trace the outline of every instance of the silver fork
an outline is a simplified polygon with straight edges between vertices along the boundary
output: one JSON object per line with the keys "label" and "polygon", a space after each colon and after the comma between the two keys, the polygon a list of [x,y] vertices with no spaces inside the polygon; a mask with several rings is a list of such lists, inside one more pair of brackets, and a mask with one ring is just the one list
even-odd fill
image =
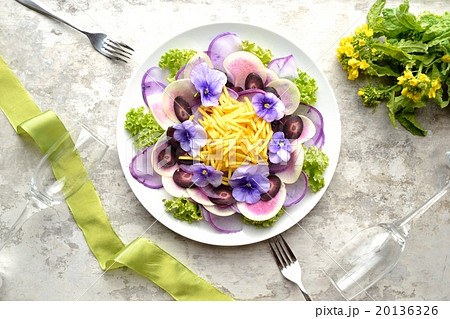
{"label": "silver fork", "polygon": [[109,36],[103,33],[90,33],[82,30],[69,23],[56,15],[56,14],[45,8],[38,1],[26,0],[15,0],[25,6],[42,14],[55,19],[65,24],[86,35],[89,39],[94,48],[100,53],[105,56],[113,60],[125,62],[131,57],[131,51],[135,51],[130,47],[123,43],[112,40]]}
{"label": "silver fork", "polygon": [[279,268],[283,276],[287,279],[297,284],[301,291],[306,301],[311,301],[311,299],[303,285],[301,278],[302,274],[301,268],[296,257],[284,239],[281,234],[269,239],[270,247]]}

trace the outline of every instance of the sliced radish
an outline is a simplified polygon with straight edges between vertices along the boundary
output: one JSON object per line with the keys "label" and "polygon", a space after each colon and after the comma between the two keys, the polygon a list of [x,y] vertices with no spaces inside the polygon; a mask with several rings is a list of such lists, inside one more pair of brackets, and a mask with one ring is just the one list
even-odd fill
{"label": "sliced radish", "polygon": [[158,124],[165,130],[167,130],[171,125],[172,127],[173,123],[169,118],[163,109],[162,104],[162,97],[164,93],[160,94],[156,94],[150,95],[146,97],[146,103],[148,106]]}
{"label": "sliced radish", "polygon": [[162,176],[172,177],[174,172],[179,168],[179,167],[178,163],[170,167],[164,167],[159,163],[158,162],[158,156],[162,151],[167,150],[169,145],[169,141],[166,134],[164,133],[154,145],[154,148],[152,152],[152,162],[155,172]]}
{"label": "sliced radish", "polygon": [[136,154],[133,158],[129,166],[130,173],[138,182],[150,188],[157,189],[163,186],[161,178],[161,175],[155,172],[153,168],[152,157],[152,153],[154,145],[153,145],[143,150],[138,150]]}
{"label": "sliced radish", "polygon": [[198,104],[197,98],[194,96],[197,92],[195,87],[189,79],[183,79],[172,82],[168,85],[164,91],[162,95],[162,107],[168,118],[175,124],[180,122],[175,114],[174,109],[174,102],[176,97],[180,96],[188,102],[191,107],[194,105]]}
{"label": "sliced radish", "polygon": [[274,59],[269,63],[267,67],[271,70],[275,72],[280,78],[285,78],[291,80],[297,79],[298,75],[297,66],[293,55],[291,53],[291,55]]}
{"label": "sliced radish", "polygon": [[301,135],[291,144],[297,145],[302,144],[314,137],[316,133],[316,128],[313,122],[308,118],[302,115],[300,115],[301,120],[302,118],[303,125],[303,129]]}
{"label": "sliced radish", "polygon": [[242,216],[241,214],[236,213],[232,215],[226,216],[219,216],[211,213],[200,204],[200,208],[204,219],[210,223],[212,227],[218,231],[225,233],[235,233],[240,231],[243,229]]}
{"label": "sliced radish", "polygon": [[255,73],[259,75],[265,84],[266,78],[266,69],[264,65],[258,57],[253,54],[249,52],[243,51],[239,51],[230,54],[224,59],[223,64],[225,70],[234,86],[244,88],[245,84],[246,77],[251,73]]}
{"label": "sliced radish", "polygon": [[266,79],[265,86],[267,86],[267,84],[271,82],[279,79],[279,77],[273,70],[267,69],[266,70]]}
{"label": "sliced radish", "polygon": [[203,205],[213,206],[215,204],[214,203],[210,201],[209,197],[204,194],[205,193],[201,191],[199,187],[192,187],[185,189],[188,195],[196,202]]}
{"label": "sliced radish", "polygon": [[281,209],[285,201],[286,197],[286,189],[284,184],[282,183],[279,191],[275,197],[268,201],[264,201],[260,200],[254,204],[248,204],[245,202],[237,202],[237,206],[240,212],[246,217],[252,220],[257,221],[263,221],[271,218],[275,216]]}
{"label": "sliced radish", "polygon": [[207,53],[211,60],[213,67],[219,70],[224,71],[223,62],[226,57],[232,53],[238,51],[242,50],[241,46],[242,42],[238,35],[232,32],[227,32],[220,34],[213,39],[209,45]]}
{"label": "sliced radish", "polygon": [[169,195],[176,197],[186,197],[188,196],[187,189],[179,186],[174,182],[172,177],[168,176],[163,176],[162,179],[162,183],[164,188]]}
{"label": "sliced radish", "polygon": [[194,67],[202,63],[206,63],[210,68],[214,67],[209,57],[206,53],[202,52],[199,52],[192,57],[185,66],[184,68],[183,75],[183,79],[190,79],[190,75]]}
{"label": "sliced radish", "polygon": [[292,184],[296,182],[300,175],[302,171],[303,164],[304,158],[304,150],[302,144],[298,144],[295,149],[291,154],[290,160],[285,164],[287,166],[286,169],[275,174],[281,179],[281,181],[286,184]]}
{"label": "sliced radish", "polygon": [[285,184],[287,194],[286,197],[284,204],[285,207],[289,207],[301,201],[304,197],[307,191],[308,187],[308,180],[306,174],[302,170],[301,174],[296,182],[292,184]]}
{"label": "sliced radish", "polygon": [[278,79],[268,83],[267,86],[272,87],[277,91],[279,95],[281,100],[285,106],[285,114],[288,115],[293,114],[297,109],[300,102],[300,93],[296,85],[291,81],[287,79]]}
{"label": "sliced radish", "polygon": [[325,140],[324,131],[324,122],[323,117],[319,110],[310,105],[300,103],[297,113],[303,115],[308,118],[314,123],[316,131],[314,135],[310,140],[305,143],[305,146],[309,146],[314,145],[320,148],[324,145]]}
{"label": "sliced radish", "polygon": [[217,215],[218,216],[229,216],[237,212],[230,206],[225,206],[217,205],[213,204],[215,205],[209,205],[211,206],[205,205],[205,207],[206,209],[213,214]]}
{"label": "sliced radish", "polygon": [[251,102],[254,95],[258,93],[264,94],[265,96],[266,92],[265,91],[258,89],[246,89],[248,90],[244,90],[237,93],[238,95],[237,101],[243,102],[245,101],[245,97],[247,97],[249,100]]}

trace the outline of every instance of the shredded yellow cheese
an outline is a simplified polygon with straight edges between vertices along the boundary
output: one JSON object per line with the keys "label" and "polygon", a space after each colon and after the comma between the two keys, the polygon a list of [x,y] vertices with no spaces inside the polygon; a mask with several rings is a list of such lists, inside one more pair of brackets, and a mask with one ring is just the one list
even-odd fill
{"label": "shredded yellow cheese", "polygon": [[212,166],[217,170],[224,172],[223,179],[223,184],[227,185],[232,174],[237,168],[243,164],[249,164],[268,163],[267,149],[269,141],[273,134],[271,124],[258,117],[255,112],[253,106],[247,97],[243,103],[232,98],[225,87],[219,99],[219,105],[215,107],[200,106],[198,111],[204,117],[199,122],[206,131],[208,138],[208,143],[200,150],[200,160],[206,164]]}

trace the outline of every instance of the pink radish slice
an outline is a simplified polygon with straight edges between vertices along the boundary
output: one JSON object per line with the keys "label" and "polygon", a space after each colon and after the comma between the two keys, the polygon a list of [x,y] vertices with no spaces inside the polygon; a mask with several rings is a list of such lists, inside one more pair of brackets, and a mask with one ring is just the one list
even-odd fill
{"label": "pink radish slice", "polygon": [[268,201],[264,201],[260,200],[254,204],[248,204],[245,202],[237,202],[237,206],[240,212],[246,217],[252,220],[257,221],[263,221],[271,218],[275,216],[281,209],[285,201],[286,197],[286,189],[284,183],[282,183],[279,191],[276,196]]}
{"label": "pink radish slice", "polygon": [[205,220],[209,222],[213,228],[220,232],[227,233],[235,233],[241,231],[243,228],[242,215],[236,213],[232,215],[228,216],[218,216],[209,212],[209,211],[200,205],[201,212]]}
{"label": "pink radish slice", "polygon": [[164,87],[168,84],[167,77],[169,76],[169,72],[168,70],[164,70],[157,66],[154,66],[147,70],[144,75],[141,81],[141,84],[142,88],[153,82],[161,83]]}
{"label": "pink radish slice", "polygon": [[285,184],[287,194],[286,195],[286,199],[284,203],[284,207],[289,207],[301,201],[304,197],[307,191],[308,185],[308,180],[306,174],[302,171],[301,175],[300,176],[296,182],[292,184]]}
{"label": "pink radish slice", "polygon": [[174,182],[172,177],[170,176],[162,176],[162,183],[165,191],[169,194],[174,197],[188,197],[187,189],[182,187],[181,187]]}
{"label": "pink radish slice", "polygon": [[303,125],[303,129],[301,135],[294,141],[291,144],[295,146],[296,145],[302,144],[311,139],[316,133],[316,128],[313,122],[308,118],[302,115],[299,115],[302,121]]}
{"label": "pink radish slice", "polygon": [[293,114],[297,109],[300,102],[300,93],[296,85],[291,81],[287,79],[278,79],[268,83],[267,86],[272,87],[276,90],[279,95],[281,100],[285,106],[285,114],[288,115]]}
{"label": "pink radish slice", "polygon": [[164,133],[154,145],[154,148],[152,152],[152,162],[155,172],[162,176],[171,177],[172,177],[174,172],[179,168],[179,167],[178,163],[170,167],[163,167],[161,163],[158,163],[158,156],[161,152],[166,150],[170,150],[169,146],[169,142],[166,134]]}
{"label": "pink radish slice", "polygon": [[293,55],[291,53],[291,55],[274,59],[269,63],[267,67],[271,70],[275,72],[280,78],[285,78],[291,80],[297,79],[298,75],[297,66]]}
{"label": "pink radish slice", "polygon": [[303,115],[311,120],[314,124],[316,129],[316,133],[311,139],[311,140],[305,143],[305,146],[309,146],[314,145],[320,148],[323,146],[325,139],[324,132],[323,127],[324,129],[324,122],[323,117],[319,110],[310,105],[300,103],[298,110],[298,114]]}
{"label": "pink radish slice", "polygon": [[286,184],[292,184],[296,182],[300,175],[302,171],[303,164],[304,158],[304,151],[303,147],[300,143],[291,154],[291,158],[286,165],[286,169],[275,174],[281,179],[281,181]]}
{"label": "pink radish slice", "polygon": [[145,98],[146,103],[153,115],[158,124],[165,130],[174,124],[168,117],[166,113],[165,113],[163,109],[161,99],[162,101],[162,96],[164,93],[160,94],[156,94],[150,95]]}
{"label": "pink radish slice", "polygon": [[223,64],[225,70],[235,87],[239,87],[244,88],[245,84],[246,77],[251,73],[255,73],[259,75],[264,84],[266,80],[266,76],[265,67],[261,60],[253,54],[249,52],[243,51],[239,51],[230,54],[224,59]]}
{"label": "pink radish slice", "polygon": [[191,107],[194,105],[198,104],[198,98],[194,97],[197,92],[195,87],[189,79],[183,79],[172,82],[168,85],[162,95],[162,107],[165,113],[170,120],[175,124],[180,122],[176,116],[174,110],[174,100],[179,96],[183,97],[187,101]]}
{"label": "pink radish slice", "polygon": [[163,187],[162,183],[161,176],[154,171],[152,161],[152,153],[154,145],[153,145],[143,150],[138,150],[136,154],[133,158],[129,166],[130,172],[133,177],[140,183],[150,188],[157,189]]}
{"label": "pink radish slice", "polygon": [[209,45],[207,53],[211,60],[213,67],[218,70],[225,71],[223,64],[224,59],[229,55],[234,52],[242,50],[241,46],[242,42],[238,35],[236,33],[228,32],[220,34],[213,39]]}

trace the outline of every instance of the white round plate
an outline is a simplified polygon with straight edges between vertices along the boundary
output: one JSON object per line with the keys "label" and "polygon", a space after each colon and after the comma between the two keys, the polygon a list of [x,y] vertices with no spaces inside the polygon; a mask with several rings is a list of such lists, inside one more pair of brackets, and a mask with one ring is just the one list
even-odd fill
{"label": "white round plate", "polygon": [[[341,141],[341,128],[339,112],[335,96],[327,79],[310,58],[299,48],[293,43],[279,35],[259,27],[237,23],[221,23],[198,27],[184,32],[167,41],[148,57],[131,79],[125,91],[119,108],[117,122],[117,144],[121,167],[130,186],[137,198],[148,211],[161,223],[173,231],[187,238],[207,244],[226,246],[234,246],[250,244],[265,240],[283,232],[299,222],[317,203],[323,195],[333,176],[338,160]],[[226,234],[216,231],[206,222],[189,223],[175,219],[171,214],[165,212],[162,199],[171,197],[162,189],[154,190],[146,187],[135,180],[129,172],[129,164],[134,154],[132,140],[128,132],[124,128],[126,113],[132,108],[145,105],[141,93],[141,79],[147,69],[158,64],[160,57],[167,51],[174,48],[206,51],[211,40],[222,32],[236,32],[242,40],[248,40],[254,42],[260,46],[271,50],[276,58],[293,54],[298,67],[315,79],[318,87],[317,96],[317,101],[314,106],[320,111],[324,119],[325,143],[322,149],[329,158],[329,166],[324,174],[326,186],[316,194],[309,191],[301,202],[289,208],[273,226],[268,228],[257,228],[251,225],[244,225],[243,230],[237,233]]]}

